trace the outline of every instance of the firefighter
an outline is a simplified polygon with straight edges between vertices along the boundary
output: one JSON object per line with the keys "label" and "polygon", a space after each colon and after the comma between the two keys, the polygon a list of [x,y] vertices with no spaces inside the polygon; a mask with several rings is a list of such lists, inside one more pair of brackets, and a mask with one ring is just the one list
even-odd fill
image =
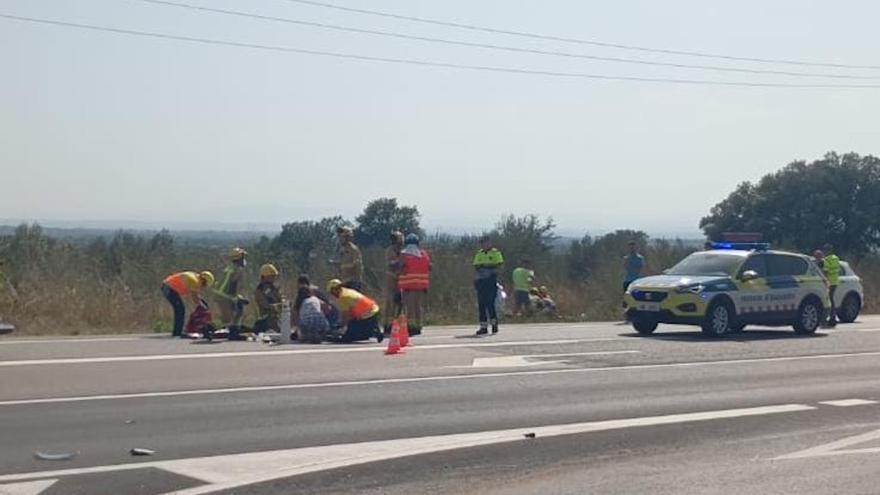
{"label": "firefighter", "polygon": [[364,272],[362,255],[360,250],[354,242],[353,230],[345,225],[337,228],[338,247],[335,259],[329,262],[337,268],[337,277],[344,282],[345,286],[360,291],[363,289]]}
{"label": "firefighter", "polygon": [[260,281],[255,290],[254,299],[258,313],[258,317],[254,325],[254,332],[265,332],[269,330],[280,331],[279,319],[282,299],[280,288],[275,283],[279,275],[278,269],[273,264],[264,264],[260,269]]}
{"label": "firefighter", "polygon": [[390,236],[390,244],[385,253],[385,310],[383,314],[383,327],[385,335],[390,335],[392,320],[398,316],[402,309],[402,298],[401,291],[398,285],[399,272],[401,268],[401,254],[404,244],[404,237],[402,233],[398,231],[393,231]]}
{"label": "firefighter", "polygon": [[420,238],[415,234],[409,234],[406,238],[404,247],[400,256],[400,272],[398,278],[398,286],[400,290],[407,317],[409,333],[411,335],[420,335],[423,327],[423,317],[425,301],[430,284],[430,275],[432,268],[431,258],[426,250],[420,247]]}
{"label": "firefighter", "polygon": [[244,307],[250,302],[239,293],[244,284],[244,270],[247,264],[247,253],[244,249],[237,247],[230,250],[228,255],[229,263],[224,270],[223,277],[219,284],[213,291],[219,309],[222,322],[227,326],[229,334],[229,340],[244,340],[245,337],[241,335],[243,329],[242,324]]}

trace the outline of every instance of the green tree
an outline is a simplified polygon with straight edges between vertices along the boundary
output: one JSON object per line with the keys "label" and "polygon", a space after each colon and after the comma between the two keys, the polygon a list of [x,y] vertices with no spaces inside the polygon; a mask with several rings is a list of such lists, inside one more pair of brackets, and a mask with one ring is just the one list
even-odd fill
{"label": "green tree", "polygon": [[421,236],[423,232],[420,225],[420,214],[416,206],[399,206],[396,198],[380,198],[369,202],[363,213],[356,218],[355,242],[362,247],[373,245],[383,245],[387,243],[391,232],[397,230],[406,233],[414,233]]}
{"label": "green tree", "polygon": [[642,252],[646,249],[649,239],[648,235],[641,231],[624,229],[609,233],[597,238],[586,235],[580,240],[572,242],[567,253],[566,262],[570,276],[575,280],[583,280],[595,275],[603,267],[609,267],[608,274],[615,276],[622,268],[622,259],[629,251],[628,243],[634,239]]}
{"label": "green tree", "polygon": [[289,269],[294,269],[306,272],[311,272],[316,263],[321,263],[320,256],[332,253],[334,248],[337,227],[348,224],[342,217],[337,216],[322,219],[318,221],[301,221],[284,224],[280,233],[270,241],[270,251],[276,257]]}
{"label": "green tree", "polygon": [[523,259],[530,259],[539,273],[539,278],[546,280],[545,276],[550,264],[550,254],[554,247],[558,238],[555,234],[555,224],[551,218],[541,219],[538,215],[530,214],[519,217],[511,215],[503,217],[489,234],[497,247],[502,250],[506,261],[505,266],[505,271],[509,276]]}
{"label": "green tree", "polygon": [[852,153],[843,155],[829,153],[822,159],[808,164],[802,161],[793,162],[777,172],[765,176],[756,183],[742,183],[725,199],[713,207],[709,215],[700,220],[700,227],[709,238],[717,239],[725,231],[745,231],[762,233],[765,239],[779,245],[807,251],[827,243],[833,244],[838,252],[858,257],[880,246],[880,158]]}

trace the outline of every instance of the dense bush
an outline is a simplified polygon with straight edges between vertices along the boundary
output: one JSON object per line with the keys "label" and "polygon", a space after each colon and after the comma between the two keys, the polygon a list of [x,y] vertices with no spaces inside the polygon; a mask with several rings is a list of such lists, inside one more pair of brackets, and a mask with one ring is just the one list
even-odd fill
{"label": "dense bush", "polygon": [[[168,331],[171,313],[159,290],[161,280],[170,272],[186,269],[221,271],[228,247],[214,243],[178,242],[167,232],[144,236],[121,232],[109,238],[83,242],[61,241],[46,235],[39,226],[21,226],[11,235],[0,237],[0,259],[5,260],[0,288],[0,319],[14,323],[22,334]],[[510,274],[519,258],[528,257],[535,261],[538,283],[550,287],[565,320],[617,319],[620,315],[622,261],[628,239],[637,239],[643,243],[648,273],[660,273],[697,247],[678,240],[650,239],[643,232],[625,231],[564,243],[554,237],[552,222],[530,217],[502,219],[492,232],[508,260],[503,277],[505,287],[511,287]],[[292,296],[297,273],[306,269],[318,283],[334,275],[326,262],[333,254],[332,232],[339,219],[317,222],[305,222],[284,230],[273,239],[264,238],[245,247],[250,251],[246,295],[256,286],[258,267],[267,260],[281,265],[283,290]],[[429,302],[430,323],[474,323],[476,312],[472,283],[471,259],[477,243],[475,238],[434,235],[423,243],[431,251],[435,266]],[[365,247],[367,292],[381,300],[381,283],[383,279],[383,246]],[[880,259],[869,255],[855,264],[870,295],[880,289]],[[874,311],[873,300],[869,297],[866,311]],[[315,237],[307,242],[305,233]]]}

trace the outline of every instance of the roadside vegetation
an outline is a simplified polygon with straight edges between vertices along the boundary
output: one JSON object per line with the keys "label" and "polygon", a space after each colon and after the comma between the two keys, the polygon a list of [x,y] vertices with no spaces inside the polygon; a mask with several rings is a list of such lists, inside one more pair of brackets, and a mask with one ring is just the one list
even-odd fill
{"label": "roadside vegetation", "polygon": [[[165,231],[147,235],[120,231],[109,237],[51,237],[39,225],[21,225],[12,233],[0,236],[0,258],[3,262],[0,283],[0,319],[16,324],[18,334],[62,334],[169,331],[171,313],[159,290],[162,279],[173,271],[210,269],[219,274],[224,265],[224,256],[230,247],[212,236],[201,241],[190,236],[184,241]],[[853,266],[865,283],[865,313],[878,310],[874,297],[880,286],[880,164],[878,158],[831,154],[814,163],[796,162],[754,184],[744,183],[710,212],[700,225],[710,239],[728,231],[760,231],[776,247],[806,252],[830,240]],[[334,256],[336,226],[352,225],[365,259],[367,292],[382,302],[383,252],[389,233],[395,229],[420,233],[435,262],[428,316],[429,324],[473,323],[477,316],[470,263],[477,244],[477,236],[424,235],[417,207],[400,205],[394,198],[380,198],[367,205],[363,213],[352,221],[338,217],[287,223],[277,235],[248,241],[241,245],[249,251],[247,286],[243,295],[251,296],[261,263],[274,262],[281,270],[283,291],[292,297],[297,274],[309,273],[318,284],[333,276],[328,260]],[[611,320],[621,318],[622,262],[629,240],[636,239],[646,259],[645,275],[656,274],[702,246],[702,239],[652,239],[643,231],[621,230],[597,237],[586,236],[577,240],[562,240],[556,235],[554,221],[534,215],[502,217],[489,232],[507,259],[502,281],[511,292],[511,273],[520,259],[533,259],[538,284],[548,286],[564,320]]]}

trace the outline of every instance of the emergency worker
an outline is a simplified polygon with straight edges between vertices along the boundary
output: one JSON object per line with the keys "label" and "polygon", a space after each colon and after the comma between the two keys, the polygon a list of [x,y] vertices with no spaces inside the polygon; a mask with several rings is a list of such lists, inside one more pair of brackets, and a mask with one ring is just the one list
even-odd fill
{"label": "emergency worker", "polygon": [[498,273],[504,262],[502,252],[494,247],[489,236],[483,236],[480,240],[481,249],[474,256],[473,264],[475,271],[475,288],[477,293],[480,328],[475,334],[479,336],[488,335],[488,327],[491,323],[493,335],[499,331],[495,301],[497,296]]}
{"label": "emergency worker", "polygon": [[420,238],[415,234],[409,234],[406,238],[404,247],[400,256],[400,272],[398,278],[398,284],[407,316],[409,335],[420,335],[424,321],[424,307],[430,285],[430,275],[432,268],[431,259],[427,250],[420,247]]}
{"label": "emergency worker", "polygon": [[398,231],[393,231],[390,236],[390,245],[385,251],[385,310],[383,313],[383,328],[386,335],[390,333],[392,320],[398,316],[402,309],[402,298],[401,291],[398,286],[398,278],[401,267],[401,261],[400,257],[404,244],[404,237],[402,233]]}
{"label": "emergency worker", "polygon": [[380,343],[385,336],[379,329],[379,317],[380,309],[377,303],[368,297],[353,289],[344,286],[342,281],[338,279],[328,281],[327,290],[337,301],[337,306],[340,313],[340,328],[345,330],[337,337],[338,341],[343,343],[367,340],[375,336]]}
{"label": "emergency worker", "polygon": [[522,259],[519,266],[513,270],[512,277],[514,289],[514,316],[525,316],[530,314],[532,306],[529,295],[529,291],[535,279],[535,274],[532,263],[530,259]]}
{"label": "emergency worker", "polygon": [[833,245],[827,244],[823,247],[822,268],[829,285],[830,310],[828,312],[828,317],[826,326],[833,329],[837,324],[837,320],[835,299],[836,291],[839,285],[840,263],[840,259],[833,251]]}
{"label": "emergency worker", "polygon": [[332,265],[336,266],[338,279],[342,280],[345,286],[360,291],[363,287],[364,270],[362,254],[358,247],[353,241],[354,237],[351,227],[343,226],[337,229],[338,246],[335,259],[330,262]]}
{"label": "emergency worker", "polygon": [[280,289],[276,283],[279,273],[278,269],[272,264],[264,264],[260,269],[260,281],[255,290],[254,299],[258,314],[254,327],[254,332],[280,331],[280,323],[279,319],[282,300],[282,295]]}
{"label": "emergency worker", "polygon": [[249,303],[247,299],[241,296],[239,292],[244,284],[244,270],[247,264],[247,253],[244,249],[238,247],[231,249],[228,256],[229,262],[223,273],[223,278],[213,292],[219,309],[222,322],[227,326],[229,334],[228,340],[243,340],[242,331],[242,323],[245,305]]}
{"label": "emergency worker", "polygon": [[215,283],[214,275],[209,271],[197,272],[185,271],[172,274],[165,278],[161,287],[162,293],[173,309],[174,321],[172,336],[177,337],[182,336],[186,310],[183,297],[188,297],[195,307],[201,303],[201,292]]}

